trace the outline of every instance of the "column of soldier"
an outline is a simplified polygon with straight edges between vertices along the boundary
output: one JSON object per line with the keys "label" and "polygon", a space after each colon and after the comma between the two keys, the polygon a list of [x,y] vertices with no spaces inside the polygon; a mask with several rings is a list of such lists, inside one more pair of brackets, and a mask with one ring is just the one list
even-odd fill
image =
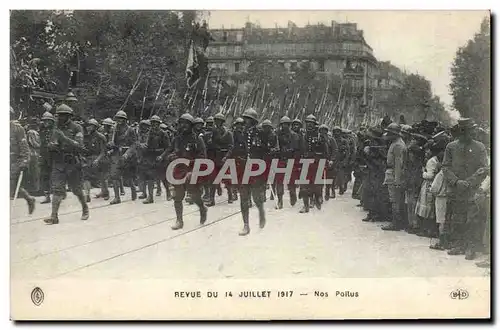
{"label": "column of soldier", "polygon": [[[120,204],[124,183],[131,188],[131,200],[137,199],[136,183],[140,188],[145,204],[153,203],[154,186],[161,181],[166,189],[168,201],[173,198],[177,220],[172,229],[177,230],[183,228],[183,199],[199,207],[201,225],[207,221],[207,206],[215,206],[215,192],[221,193],[220,186],[211,184],[209,180],[196,184],[174,185],[172,197],[165,176],[166,165],[176,158],[211,158],[219,170],[227,159],[234,159],[240,171],[248,159],[280,159],[281,165],[289,159],[296,159],[294,170],[300,170],[299,158],[327,159],[326,177],[332,179],[334,184],[324,186],[315,184],[301,185],[298,196],[296,185],[287,184],[292,207],[301,198],[303,205],[300,213],[308,213],[311,205],[321,209],[322,202],[335,196],[335,187],[343,195],[354,171],[353,198],[360,199],[360,204],[368,213],[365,222],[392,221],[384,230],[405,230],[409,233],[440,239],[430,248],[447,251],[452,255],[465,254],[467,259],[474,259],[477,252],[489,247],[489,165],[488,161],[489,133],[477,127],[470,119],[461,120],[458,125],[448,128],[425,120],[412,126],[394,123],[386,116],[379,125],[369,127],[361,126],[356,133],[335,126],[331,131],[311,114],[305,118],[305,125],[299,120],[282,117],[276,129],[268,118],[259,123],[257,111],[249,109],[233,121],[231,130],[225,127],[225,115],[218,114],[203,121],[186,113],[179,118],[176,128],[168,128],[157,116],[141,121],[136,127],[128,126],[126,112],[118,111],[113,119],[107,118],[100,124],[94,119],[87,121],[85,133],[82,127],[71,120],[72,109],[64,104],[57,107],[55,119],[49,111],[42,116],[41,143],[41,164],[46,198],[42,203],[52,202],[52,215],[44,221],[48,224],[58,224],[58,208],[65,197],[67,183],[82,205],[82,220],[89,219],[90,179],[97,174],[100,182],[101,192],[96,198],[110,198],[107,177],[113,189],[111,204]],[[243,224],[242,236],[250,233],[249,210],[254,202],[259,211],[259,224],[262,229],[266,222],[263,204],[266,200],[266,177],[257,177],[251,184],[234,187],[225,181],[229,203],[237,200],[239,195]],[[26,168],[29,152],[24,132],[14,119],[11,123],[11,189],[14,190],[21,170]],[[272,200],[276,196],[276,209],[283,208],[284,185],[278,181],[269,188]],[[34,200],[22,187],[18,192],[28,203],[30,214],[35,209]],[[184,176],[190,172],[190,167],[177,166],[176,175]]]}
{"label": "column of soldier", "polygon": [[[350,131],[336,127],[330,132],[326,125],[320,125],[314,115],[309,115],[305,120],[305,127],[299,119],[292,120],[286,116],[282,117],[276,129],[268,118],[259,123],[257,111],[250,108],[233,121],[231,130],[225,126],[225,116],[220,113],[206,119],[194,118],[188,113],[182,115],[174,127],[168,127],[157,115],[129,126],[127,115],[124,111],[118,111],[113,118],[106,118],[100,123],[94,118],[82,124],[72,120],[73,111],[66,103],[57,107],[54,115],[47,111],[41,117],[40,141],[40,161],[45,199],[40,203],[52,203],[52,213],[44,222],[50,225],[59,224],[59,208],[66,195],[67,187],[76,195],[82,207],[82,221],[89,218],[90,191],[96,180],[101,192],[93,197],[107,200],[112,196],[111,205],[120,204],[124,194],[124,186],[130,187],[132,200],[144,199],[143,204],[153,203],[155,184],[157,188],[157,196],[161,194],[161,184],[165,189],[168,201],[173,199],[177,220],[172,229],[177,230],[183,228],[183,200],[199,207],[201,225],[207,220],[207,207],[215,206],[215,194],[222,195],[221,185],[211,184],[209,180],[193,185],[171,185],[167,182],[165,174],[168,163],[177,158],[197,159],[208,158],[214,161],[217,171],[227,159],[234,159],[240,173],[248,158],[270,160],[277,157],[282,165],[289,159],[295,159],[295,172],[299,167],[299,158],[327,159],[326,178],[334,179],[341,195],[347,190],[355,160],[356,135]],[[252,199],[259,212],[259,224],[262,229],[266,222],[263,204],[266,200],[266,189],[271,191],[270,199],[275,201],[277,210],[283,208],[284,183],[277,181],[269,187],[262,176],[248,185],[231,186],[230,182],[224,181],[229,203],[236,201],[239,195],[243,224],[242,236],[250,233],[249,218],[249,208],[253,206]],[[312,205],[320,209],[323,201],[335,197],[335,185],[310,184],[301,186],[297,196],[297,185],[289,184],[290,204],[295,205],[298,198],[304,202],[300,213],[308,213]],[[19,171],[25,167],[21,165],[11,169],[11,188],[15,189]],[[27,197],[30,215],[34,209],[34,199],[21,188],[19,196]],[[176,175],[185,175],[190,172],[190,167],[185,167],[176,166]],[[20,155],[12,164],[24,164],[26,158]],[[23,143],[19,140],[11,140],[16,146]],[[141,193],[138,197],[137,184]],[[107,186],[112,186],[112,193]]]}

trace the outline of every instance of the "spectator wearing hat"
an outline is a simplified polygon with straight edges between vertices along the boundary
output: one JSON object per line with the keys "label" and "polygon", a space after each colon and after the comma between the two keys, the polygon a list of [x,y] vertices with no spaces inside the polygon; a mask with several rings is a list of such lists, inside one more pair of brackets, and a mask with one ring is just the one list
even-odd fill
{"label": "spectator wearing hat", "polygon": [[466,259],[471,260],[475,258],[478,247],[481,243],[482,227],[474,215],[477,209],[477,206],[474,200],[474,196],[482,182],[488,174],[488,169],[487,154],[485,146],[480,142],[474,140],[472,136],[475,125],[471,118],[459,120],[458,129],[458,139],[450,143],[446,148],[443,163],[443,172],[449,191],[449,208],[452,213],[451,218],[451,231],[453,248],[447,253],[453,255],[466,254]]}
{"label": "spectator wearing hat", "polygon": [[407,225],[404,221],[404,197],[405,173],[407,158],[407,148],[402,138],[400,125],[391,122],[385,130],[384,136],[391,142],[387,156],[387,165],[383,184],[388,186],[389,195],[392,207],[392,223],[389,225],[382,228],[383,230],[398,231],[407,227]]}

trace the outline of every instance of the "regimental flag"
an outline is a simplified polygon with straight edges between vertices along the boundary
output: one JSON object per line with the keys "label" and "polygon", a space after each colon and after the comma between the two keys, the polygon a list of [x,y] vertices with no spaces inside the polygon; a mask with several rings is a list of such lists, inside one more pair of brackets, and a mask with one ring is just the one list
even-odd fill
{"label": "regimental flag", "polygon": [[193,41],[191,41],[188,57],[187,62],[186,72],[186,76],[188,88],[192,88],[197,84],[200,79],[200,70],[197,53],[193,43]]}

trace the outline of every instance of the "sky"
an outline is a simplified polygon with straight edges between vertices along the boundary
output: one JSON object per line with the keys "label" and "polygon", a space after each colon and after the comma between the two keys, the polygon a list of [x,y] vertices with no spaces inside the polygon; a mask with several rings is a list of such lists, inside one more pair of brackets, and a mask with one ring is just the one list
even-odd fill
{"label": "sky", "polygon": [[433,93],[441,98],[449,110],[452,100],[449,90],[449,85],[451,80],[450,71],[453,60],[458,48],[465,45],[479,30],[482,19],[489,16],[489,12],[485,11],[329,11],[211,11],[208,20],[210,28],[235,28],[242,27],[247,20],[259,24],[263,27],[273,27],[277,24],[282,27],[286,27],[289,20],[301,27],[308,23],[313,24],[319,22],[329,25],[332,19],[340,23],[347,22],[358,23],[358,29],[364,30],[365,41],[373,48],[375,57],[380,61],[388,61],[409,73],[417,73],[424,76],[431,81]]}

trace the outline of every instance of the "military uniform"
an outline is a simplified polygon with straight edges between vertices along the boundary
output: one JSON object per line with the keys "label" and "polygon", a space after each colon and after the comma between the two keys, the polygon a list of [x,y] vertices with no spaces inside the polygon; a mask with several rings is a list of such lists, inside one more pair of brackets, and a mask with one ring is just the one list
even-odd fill
{"label": "military uniform", "polygon": [[[85,151],[83,161],[83,180],[84,190],[86,197],[86,201],[90,203],[91,199],[90,196],[91,182],[97,180],[102,183],[103,179],[103,172],[99,165],[101,161],[104,157],[106,152],[106,137],[97,131],[99,125],[95,119],[91,119],[88,124],[95,127],[94,131],[90,132],[84,136],[84,141]],[[103,193],[109,195],[109,192],[106,187]]]}
{"label": "military uniform", "polygon": [[203,203],[201,197],[200,184],[190,184],[190,175],[195,158],[196,159],[206,158],[206,148],[202,138],[192,131],[192,126],[194,119],[190,114],[183,114],[179,120],[184,122],[190,126],[187,130],[178,133],[173,142],[173,151],[169,156],[170,161],[179,158],[189,159],[192,163],[188,165],[181,164],[177,165],[173,172],[174,178],[179,179],[186,177],[186,182],[183,184],[178,184],[174,185],[174,206],[177,218],[176,224],[171,229],[176,230],[183,228],[183,206],[182,202],[186,194],[186,190],[190,190],[192,201],[199,207],[200,213],[200,224],[205,224],[207,216],[207,208]]}
{"label": "military uniform", "polygon": [[[329,153],[328,140],[321,137],[316,126],[314,129],[306,131],[304,138],[305,144],[305,148],[303,158],[310,159],[314,159],[314,163],[310,165],[307,178],[310,183],[308,184],[301,185],[301,193],[304,203],[304,208],[299,212],[304,213],[309,212],[309,200],[313,198],[317,208],[321,210],[322,198],[322,184],[314,184],[314,182],[318,168],[319,160],[322,159],[329,160],[330,156]],[[310,122],[314,124],[317,124],[316,118],[312,115],[310,115],[306,118],[306,122]]]}
{"label": "military uniform", "polygon": [[251,159],[265,159],[267,147],[265,146],[263,141],[265,137],[262,130],[257,128],[258,116],[256,111],[252,109],[248,109],[243,113],[243,118],[252,121],[252,125],[243,131],[243,137],[246,156],[247,157],[238,164],[240,203],[244,227],[240,234],[240,236],[248,235],[250,231],[249,222],[249,210],[252,197],[259,211],[259,220],[260,228],[264,228],[266,222],[265,213],[263,206],[266,184],[266,176],[265,174],[258,177],[252,177],[248,183],[244,184],[241,181],[246,164],[246,160]]}
{"label": "military uniform", "polygon": [[[214,157],[215,166],[214,173],[211,177],[214,179],[222,167],[225,161],[231,154],[233,146],[233,136],[232,132],[222,125],[218,126],[216,125],[213,130],[212,137],[213,143],[215,147],[215,159]],[[214,205],[215,203],[214,199],[215,195],[215,191],[218,185],[212,185],[212,189],[210,192],[210,196],[209,205]],[[233,202],[232,189],[229,182],[224,182],[227,188],[228,194],[228,202],[231,203]],[[214,116],[214,120],[218,122],[225,122],[225,116],[221,113],[219,113]]]}
{"label": "military uniform", "polygon": [[[444,177],[448,189],[447,194],[449,202],[448,209],[452,212],[451,219],[451,237],[453,248],[449,253],[454,255],[466,253],[467,259],[473,259],[481,242],[482,227],[475,217],[478,207],[475,201],[475,194],[478,190],[479,186],[488,174],[488,156],[484,144],[476,140],[460,138],[448,144],[446,148],[442,165]],[[464,119],[459,121],[459,127],[463,129],[467,129],[471,130],[474,126],[470,119]]]}
{"label": "military uniform", "polygon": [[104,136],[106,142],[105,147],[106,147],[106,151],[103,156],[99,160],[98,166],[100,174],[100,181],[101,191],[96,196],[96,198],[101,198],[101,197],[105,200],[109,200],[109,195],[110,197],[108,186],[108,180],[110,173],[110,157],[107,147],[112,138],[114,122],[111,118],[106,118],[102,123],[102,124],[98,131],[100,133]]}
{"label": "military uniform", "polygon": [[[329,162],[327,163],[326,174],[326,179],[332,180],[332,184],[326,184],[325,200],[329,200],[331,195],[334,199],[336,197],[335,194],[334,184],[336,179],[336,173],[338,153],[338,147],[337,143],[335,139],[332,135],[328,134],[327,136],[329,155]],[[326,130],[328,128],[325,126]],[[332,195],[329,194],[332,193]]]}
{"label": "military uniform", "polygon": [[[141,163],[144,167],[143,179],[145,180],[148,192],[148,198],[143,202],[146,204],[153,203],[153,199],[154,183],[158,178],[163,179],[165,175],[162,171],[164,168],[160,159],[165,150],[169,148],[170,143],[166,134],[158,126],[157,128],[151,127],[146,136],[146,142],[138,144],[142,155],[141,158]],[[153,116],[150,121],[160,123],[161,121],[158,116]]]}
{"label": "military uniform", "polygon": [[40,159],[39,157],[40,165],[40,183],[41,189],[45,195],[45,199],[40,203],[45,204],[51,202],[50,195],[50,187],[51,185],[50,180],[52,168],[52,159],[51,152],[49,148],[49,144],[53,131],[55,127],[55,120],[53,116],[50,112],[47,112],[42,115],[42,122],[46,122],[49,124],[41,126],[40,133]]}
{"label": "military uniform", "polygon": [[[278,167],[283,168],[285,167],[289,159],[294,159],[294,170],[290,182],[287,183],[290,195],[290,202],[293,207],[296,203],[297,199],[295,180],[297,179],[299,166],[298,162],[301,154],[300,143],[300,139],[299,135],[290,129],[279,129],[278,135],[277,156],[279,160]],[[278,209],[283,208],[284,182],[284,175],[277,176],[276,191],[278,199]],[[283,116],[280,121],[280,125],[289,125],[291,122],[290,118]],[[283,177],[283,180],[280,178]]]}
{"label": "military uniform", "polygon": [[50,218],[43,220],[48,224],[59,224],[58,210],[66,192],[66,184],[70,189],[80,202],[82,206],[82,220],[87,220],[89,216],[89,211],[82,189],[82,158],[81,154],[84,150],[83,133],[83,128],[68,118],[74,111],[68,106],[63,104],[57,107],[56,112],[60,119],[67,116],[68,120],[65,122],[58,121],[57,126],[54,130],[49,143],[49,147],[53,150],[51,180],[53,196],[52,203],[52,213]]}
{"label": "military uniform", "polygon": [[[137,136],[133,128],[124,123],[123,125],[116,125],[110,142],[108,144],[108,153],[110,156],[110,177],[113,182],[113,186],[115,197],[110,203],[111,205],[121,203],[119,189],[122,176],[130,184],[132,200],[136,200],[137,196],[136,188],[134,182],[137,170],[136,145]],[[123,111],[119,111],[115,116],[115,118],[121,118],[126,120],[126,115]]]}
{"label": "military uniform", "polygon": [[[11,121],[10,124],[10,186],[11,196],[14,195],[20,173],[25,171],[27,169],[29,160],[29,147],[27,141],[25,132],[22,126],[15,121]],[[29,195],[29,194],[21,185],[17,194],[28,202],[29,214],[33,213],[35,206],[35,198]],[[12,108],[11,111],[13,113]]]}

